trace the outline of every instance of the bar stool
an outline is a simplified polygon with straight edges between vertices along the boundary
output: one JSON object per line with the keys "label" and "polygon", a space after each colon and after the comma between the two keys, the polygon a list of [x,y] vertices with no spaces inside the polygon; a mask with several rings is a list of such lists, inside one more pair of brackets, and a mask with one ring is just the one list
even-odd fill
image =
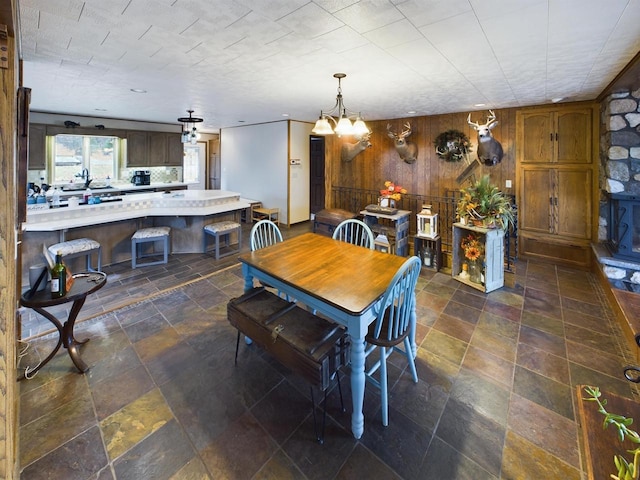
{"label": "bar stool", "polygon": [[[137,230],[131,238],[132,258],[132,268],[136,268],[138,266],[148,266],[168,263],[169,244],[170,232],[170,227],[164,226],[157,227],[150,227]],[[142,253],[138,256],[138,251],[137,244],[152,243],[162,241],[163,249],[163,260],[152,261],[143,263],[137,261],[141,258],[148,257],[156,254],[157,253],[146,254]]]}
{"label": "bar stool", "polygon": [[[101,244],[95,240],[87,238],[81,238],[62,242],[49,246],[48,250],[54,259],[56,255],[59,251],[64,259],[68,259],[86,255],[86,265],[87,271],[101,271]],[[93,252],[97,252],[97,269],[94,269],[91,265],[91,256]]]}
{"label": "bar stool", "polygon": [[[218,260],[219,258],[240,252],[242,236],[241,224],[231,221],[222,221],[204,226],[203,245],[203,253],[207,253],[207,235],[212,235],[215,239],[215,259]],[[220,238],[222,235],[225,239],[225,246],[230,248],[230,234],[237,231],[238,239],[237,249],[233,249],[223,254],[220,254]]]}

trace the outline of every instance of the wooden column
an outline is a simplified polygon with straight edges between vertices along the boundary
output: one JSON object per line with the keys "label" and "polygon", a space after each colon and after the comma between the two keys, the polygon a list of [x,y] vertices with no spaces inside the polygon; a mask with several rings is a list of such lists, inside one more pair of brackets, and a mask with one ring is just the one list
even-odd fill
{"label": "wooden column", "polygon": [[[18,463],[17,459],[18,443],[18,429],[17,416],[18,404],[16,362],[16,331],[18,302],[16,269],[17,249],[17,226],[16,177],[16,113],[18,64],[15,39],[13,35],[15,22],[8,25],[6,41],[7,50],[1,53],[7,57],[6,67],[0,67],[0,203],[3,207],[0,217],[0,419],[0,478],[10,479],[18,478]],[[13,1],[1,0],[0,7],[3,13],[14,11]],[[7,21],[3,14],[3,21]]]}

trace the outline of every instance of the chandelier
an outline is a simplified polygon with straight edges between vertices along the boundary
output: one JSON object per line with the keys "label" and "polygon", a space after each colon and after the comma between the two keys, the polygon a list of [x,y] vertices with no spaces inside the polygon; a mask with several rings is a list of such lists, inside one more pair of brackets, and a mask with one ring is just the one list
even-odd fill
{"label": "chandelier", "polygon": [[[357,113],[348,111],[344,105],[341,88],[341,79],[345,78],[347,74],[341,73],[336,73],[332,76],[338,79],[338,92],[335,105],[331,110],[325,111],[321,111],[320,115],[312,131],[313,134],[320,135],[330,135],[335,133],[339,136],[344,135],[362,135],[370,133],[359,112]],[[355,121],[352,123],[350,117],[355,117]],[[333,124],[333,129],[330,122],[330,120]]]}
{"label": "chandelier", "polygon": [[183,123],[183,127],[181,139],[182,143],[196,144],[200,136],[196,128],[196,123],[204,122],[202,118],[194,117],[192,116],[193,110],[187,110],[189,117],[181,117],[176,120]]}

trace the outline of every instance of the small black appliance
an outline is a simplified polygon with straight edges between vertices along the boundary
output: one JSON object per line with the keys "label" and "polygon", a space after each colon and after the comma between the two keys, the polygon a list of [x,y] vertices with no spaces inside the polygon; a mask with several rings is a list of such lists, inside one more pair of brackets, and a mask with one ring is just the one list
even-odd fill
{"label": "small black appliance", "polygon": [[150,185],[150,171],[146,170],[135,170],[131,181],[134,185],[138,186],[143,185]]}

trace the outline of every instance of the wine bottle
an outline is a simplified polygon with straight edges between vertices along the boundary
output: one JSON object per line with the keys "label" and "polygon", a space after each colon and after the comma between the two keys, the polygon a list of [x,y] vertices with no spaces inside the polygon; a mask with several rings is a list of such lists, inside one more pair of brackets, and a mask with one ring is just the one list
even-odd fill
{"label": "wine bottle", "polygon": [[66,268],[62,261],[62,256],[61,252],[57,252],[56,257],[56,262],[51,272],[51,297],[55,299],[56,298],[60,298],[65,296],[66,292]]}

